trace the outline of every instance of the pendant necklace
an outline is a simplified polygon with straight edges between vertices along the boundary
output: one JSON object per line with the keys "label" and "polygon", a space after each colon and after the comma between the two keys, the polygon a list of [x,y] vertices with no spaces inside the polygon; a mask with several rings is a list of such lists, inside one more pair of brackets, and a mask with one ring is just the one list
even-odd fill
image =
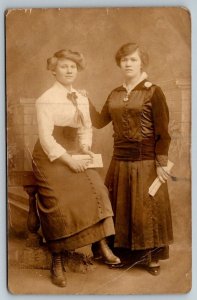
{"label": "pendant necklace", "polygon": [[127,93],[128,94],[124,97],[123,101],[126,102],[129,100],[129,94]]}
{"label": "pendant necklace", "polygon": [[123,86],[126,90],[126,95],[123,99],[124,103],[125,102],[129,101],[129,97],[132,90],[132,88],[128,89],[126,85],[127,84],[123,84]]}

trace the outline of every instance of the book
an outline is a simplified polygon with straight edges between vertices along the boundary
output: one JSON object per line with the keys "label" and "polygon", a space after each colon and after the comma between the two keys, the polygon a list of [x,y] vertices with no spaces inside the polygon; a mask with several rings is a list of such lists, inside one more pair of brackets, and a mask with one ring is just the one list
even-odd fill
{"label": "book", "polygon": [[78,155],[72,155],[72,158],[78,160],[83,160],[87,162],[87,168],[102,168],[103,166],[102,155],[100,154],[94,154],[94,155],[92,158],[90,155],[84,154],[78,154],[80,155],[76,154]]}

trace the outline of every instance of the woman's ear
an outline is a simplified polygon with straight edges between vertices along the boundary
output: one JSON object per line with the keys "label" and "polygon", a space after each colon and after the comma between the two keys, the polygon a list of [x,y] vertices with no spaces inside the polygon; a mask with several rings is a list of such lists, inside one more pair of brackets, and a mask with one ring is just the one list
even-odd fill
{"label": "woman's ear", "polygon": [[55,70],[54,72],[53,70],[52,73],[55,77],[56,73]]}

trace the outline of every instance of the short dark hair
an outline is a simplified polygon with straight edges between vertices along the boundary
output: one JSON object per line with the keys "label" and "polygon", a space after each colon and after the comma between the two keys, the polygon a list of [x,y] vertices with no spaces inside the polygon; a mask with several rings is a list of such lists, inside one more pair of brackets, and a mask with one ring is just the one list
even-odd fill
{"label": "short dark hair", "polygon": [[80,71],[84,69],[85,67],[85,63],[83,55],[81,53],[72,51],[72,50],[67,49],[63,49],[56,52],[55,52],[53,56],[47,59],[47,69],[53,71],[55,70],[57,63],[58,59],[67,59],[71,60],[76,63],[78,71]]}
{"label": "short dark hair", "polygon": [[125,44],[120,47],[115,56],[115,59],[118,66],[120,66],[120,62],[122,58],[128,55],[133,53],[137,50],[139,54],[140,58],[142,62],[142,66],[144,67],[148,65],[149,59],[148,55],[145,50],[136,43],[130,43],[132,42]]}

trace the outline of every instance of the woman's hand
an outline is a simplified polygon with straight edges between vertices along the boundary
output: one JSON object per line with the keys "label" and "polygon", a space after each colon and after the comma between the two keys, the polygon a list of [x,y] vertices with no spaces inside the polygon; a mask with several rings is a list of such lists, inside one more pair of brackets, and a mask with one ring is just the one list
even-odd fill
{"label": "woman's hand", "polygon": [[82,172],[84,172],[87,168],[88,162],[83,160],[77,160],[72,158],[68,153],[64,153],[60,158],[62,162],[66,164],[71,170],[77,173]]}
{"label": "woman's hand", "polygon": [[86,161],[82,160],[76,160],[72,158],[68,161],[67,160],[67,164],[69,168],[73,171],[77,173],[82,172],[84,172],[87,168],[88,163]]}
{"label": "woman's hand", "polygon": [[165,182],[169,177],[169,172],[168,172],[166,167],[158,167],[156,168],[157,174],[157,175],[162,183],[166,183]]}
{"label": "woman's hand", "polygon": [[83,147],[81,149],[82,153],[85,154],[90,155],[91,159],[92,158],[94,157],[94,154],[91,150],[90,152],[90,148],[87,146],[83,145]]}

